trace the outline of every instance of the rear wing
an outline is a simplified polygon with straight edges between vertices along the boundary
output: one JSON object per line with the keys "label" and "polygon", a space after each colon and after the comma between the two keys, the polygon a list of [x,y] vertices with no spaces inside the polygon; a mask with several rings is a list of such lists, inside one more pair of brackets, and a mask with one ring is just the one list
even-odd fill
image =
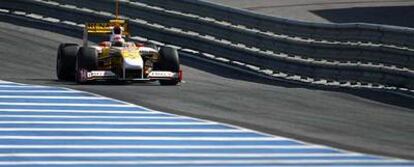
{"label": "rear wing", "polygon": [[116,20],[111,20],[107,23],[86,23],[85,25],[83,37],[84,46],[87,46],[88,36],[91,35],[97,36],[101,35],[104,36],[108,36],[112,34],[112,31],[115,26],[117,26],[121,27],[122,31],[122,35],[127,36],[129,36],[128,22],[126,20],[114,19]]}

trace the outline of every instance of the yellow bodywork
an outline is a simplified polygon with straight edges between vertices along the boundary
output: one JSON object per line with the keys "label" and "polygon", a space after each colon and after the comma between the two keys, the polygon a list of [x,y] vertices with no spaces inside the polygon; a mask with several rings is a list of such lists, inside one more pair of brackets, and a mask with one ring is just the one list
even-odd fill
{"label": "yellow bodywork", "polygon": [[122,60],[127,59],[131,60],[142,59],[142,58],[139,51],[137,47],[122,48],[118,48],[104,47],[106,48],[102,48],[102,51],[98,58],[99,62],[100,62],[98,68],[101,70],[109,70],[119,68],[123,67],[122,66]]}

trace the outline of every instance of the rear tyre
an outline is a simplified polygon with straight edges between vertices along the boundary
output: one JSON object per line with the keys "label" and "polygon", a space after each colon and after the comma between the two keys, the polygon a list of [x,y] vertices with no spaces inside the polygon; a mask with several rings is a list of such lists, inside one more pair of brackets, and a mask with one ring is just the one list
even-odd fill
{"label": "rear tyre", "polygon": [[[169,71],[179,73],[180,70],[179,57],[177,50],[175,48],[167,47],[162,47],[160,50],[160,54],[161,58],[160,62],[157,63],[158,67],[157,69],[163,71]],[[180,82],[179,77],[178,79],[168,80],[159,80],[160,84],[163,85],[176,85]]]}
{"label": "rear tyre", "polygon": [[87,73],[98,68],[98,53],[96,49],[94,48],[89,48],[81,47],[76,57],[76,72],[75,79],[76,77],[76,82],[80,84],[86,84],[88,81]]}
{"label": "rear tyre", "polygon": [[59,45],[59,46],[57,54],[56,69],[56,73],[58,80],[69,81],[74,81],[75,79],[75,75],[76,57],[79,49],[79,45],[77,44],[67,43],[63,43]]}

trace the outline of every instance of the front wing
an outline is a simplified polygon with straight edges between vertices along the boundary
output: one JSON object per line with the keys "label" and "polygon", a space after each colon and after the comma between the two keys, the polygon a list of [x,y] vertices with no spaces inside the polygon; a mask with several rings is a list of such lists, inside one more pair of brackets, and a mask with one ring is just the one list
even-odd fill
{"label": "front wing", "polygon": [[122,76],[118,76],[114,73],[111,71],[105,71],[95,70],[87,73],[87,80],[91,81],[96,80],[107,80],[136,81],[142,81],[161,80],[181,80],[181,70],[180,72],[162,71],[153,71],[149,73],[147,77],[139,78],[123,78]]}

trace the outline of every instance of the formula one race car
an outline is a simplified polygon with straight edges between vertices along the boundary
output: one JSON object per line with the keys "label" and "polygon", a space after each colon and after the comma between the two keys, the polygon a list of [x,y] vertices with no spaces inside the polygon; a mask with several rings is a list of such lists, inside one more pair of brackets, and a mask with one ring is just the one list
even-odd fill
{"label": "formula one race car", "polygon": [[[57,55],[57,65],[56,72],[59,80],[74,80],[79,83],[82,84],[92,81],[110,80],[129,81],[159,81],[161,85],[176,85],[182,81],[182,71],[180,70],[179,57],[176,49],[168,47],[158,47],[154,45],[147,45],[139,43],[129,42],[125,42],[125,37],[129,35],[127,21],[116,19],[106,23],[89,23],[85,24],[84,35],[83,39],[84,43],[82,47],[77,44],[66,43],[60,44]],[[88,46],[88,35],[106,35],[110,37],[108,41],[104,41],[96,46]]]}

